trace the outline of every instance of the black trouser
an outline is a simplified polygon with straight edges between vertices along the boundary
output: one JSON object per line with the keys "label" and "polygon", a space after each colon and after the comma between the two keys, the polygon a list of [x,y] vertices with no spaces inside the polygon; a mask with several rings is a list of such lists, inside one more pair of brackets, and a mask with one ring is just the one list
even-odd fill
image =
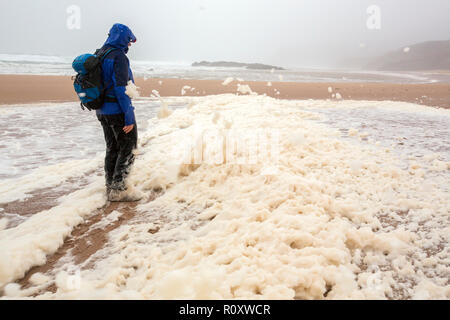
{"label": "black trouser", "polygon": [[137,148],[137,127],[135,123],[133,130],[127,134],[123,130],[125,125],[124,114],[116,114],[114,115],[97,115],[98,120],[100,121],[103,129],[106,145],[105,168],[105,172],[106,186],[112,189],[125,190],[125,180],[134,161],[135,157],[132,151]]}

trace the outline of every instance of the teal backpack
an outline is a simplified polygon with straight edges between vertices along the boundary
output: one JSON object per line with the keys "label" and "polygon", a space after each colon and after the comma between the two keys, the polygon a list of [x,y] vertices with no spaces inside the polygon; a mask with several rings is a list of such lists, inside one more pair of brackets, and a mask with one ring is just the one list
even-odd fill
{"label": "teal backpack", "polygon": [[115,50],[115,48],[111,48],[107,49],[100,49],[95,52],[95,54],[84,54],[77,57],[73,62],[72,67],[77,73],[74,79],[74,88],[80,100],[80,104],[83,111],[86,107],[90,111],[100,109],[103,105],[105,101],[105,89],[102,78],[102,65],[103,61],[109,53]]}

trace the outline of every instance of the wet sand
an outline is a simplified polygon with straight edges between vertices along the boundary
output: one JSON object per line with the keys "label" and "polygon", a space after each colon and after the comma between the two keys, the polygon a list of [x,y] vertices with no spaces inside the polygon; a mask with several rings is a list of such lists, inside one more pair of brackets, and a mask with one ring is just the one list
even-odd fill
{"label": "wet sand", "polygon": [[[266,82],[242,81],[241,85],[249,85],[254,92],[282,99],[297,99],[301,100],[314,99],[331,99],[333,94],[328,91],[329,87],[333,88],[333,93],[339,93],[343,99],[356,100],[368,100],[381,101],[385,100],[409,102],[437,107],[450,108],[450,83],[420,84],[365,83],[308,83],[286,82],[273,82],[271,87]],[[74,92],[71,77],[67,76],[8,75],[0,75],[0,104],[23,104],[32,103],[77,101],[77,97]],[[161,96],[181,96],[183,87],[188,85],[195,90],[186,89],[184,96],[199,96],[229,93],[236,93],[238,81],[234,81],[226,86],[222,85],[223,80],[152,79],[137,78],[136,82],[142,97],[149,97],[153,90],[157,90]]]}
{"label": "wet sand", "polygon": [[[103,248],[108,243],[108,233],[116,229],[134,217],[136,213],[135,209],[136,203],[129,204],[117,203],[108,203],[105,207],[98,210],[88,219],[83,223],[75,227],[70,236],[65,239],[63,245],[53,254],[47,256],[47,260],[45,264],[38,266],[32,268],[26,272],[24,277],[16,281],[23,289],[27,288],[31,285],[29,280],[34,273],[44,273],[51,272],[65,256],[70,255],[74,260],[74,264],[78,266],[84,262],[95,253]],[[99,222],[114,210],[119,210],[123,213],[116,222],[114,222],[102,229],[95,229],[91,230],[90,227]],[[57,289],[55,284],[52,282],[46,284],[48,285],[44,291],[49,291],[55,293]],[[89,264],[88,268],[93,266]]]}
{"label": "wet sand", "polygon": [[[142,201],[138,203],[116,203],[108,202],[104,207],[97,210],[88,218],[82,223],[75,227],[69,236],[64,240],[64,244],[54,253],[47,256],[47,260],[45,264],[33,267],[25,273],[24,277],[15,281],[17,283],[21,285],[23,290],[31,286],[29,279],[34,273],[46,273],[50,272],[68,255],[73,257],[73,263],[78,266],[84,262],[97,252],[106,246],[108,242],[108,234],[133,218],[136,213],[135,209],[138,204],[142,204]],[[17,201],[5,204],[0,204],[0,208],[11,210],[16,208],[18,214],[28,217],[43,210],[47,210],[57,205],[54,198],[67,195],[84,186],[83,184],[79,188],[71,189],[60,192],[57,187],[38,190],[32,193],[32,197],[24,201]],[[122,214],[116,221],[103,228],[91,229],[93,225],[99,222],[115,210],[119,210]],[[45,291],[56,292],[56,285],[51,281],[41,293]],[[149,202],[160,196],[162,192],[153,192],[147,200]],[[84,267],[88,269],[93,267],[93,262]],[[158,232],[158,229],[147,231],[153,233]],[[0,297],[3,295],[0,290]]]}

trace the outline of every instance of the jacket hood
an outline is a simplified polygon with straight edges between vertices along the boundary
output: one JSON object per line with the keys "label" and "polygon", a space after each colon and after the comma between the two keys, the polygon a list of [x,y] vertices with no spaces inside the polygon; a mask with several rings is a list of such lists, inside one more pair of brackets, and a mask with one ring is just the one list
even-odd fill
{"label": "jacket hood", "polygon": [[113,25],[109,32],[109,36],[107,40],[104,45],[106,45],[123,50],[126,54],[128,51],[128,42],[136,42],[136,38],[130,29],[125,25],[117,23]]}

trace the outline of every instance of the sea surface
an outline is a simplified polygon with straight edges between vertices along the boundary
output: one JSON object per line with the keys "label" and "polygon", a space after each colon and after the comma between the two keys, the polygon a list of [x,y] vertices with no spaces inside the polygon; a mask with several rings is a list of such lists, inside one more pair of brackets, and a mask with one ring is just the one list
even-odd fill
{"label": "sea surface", "polygon": [[[134,72],[135,76],[149,78],[172,78],[209,80],[216,79],[225,79],[229,77],[240,78],[247,81],[276,81],[299,82],[375,82],[398,83],[423,83],[450,82],[450,72],[385,72],[360,70],[338,69],[288,68],[282,71],[274,70],[249,70],[245,68],[201,67],[191,67],[192,62],[139,61],[131,59],[131,66]],[[75,75],[71,65],[74,57],[69,57],[34,55],[22,55],[0,54],[0,74],[66,75]]]}

